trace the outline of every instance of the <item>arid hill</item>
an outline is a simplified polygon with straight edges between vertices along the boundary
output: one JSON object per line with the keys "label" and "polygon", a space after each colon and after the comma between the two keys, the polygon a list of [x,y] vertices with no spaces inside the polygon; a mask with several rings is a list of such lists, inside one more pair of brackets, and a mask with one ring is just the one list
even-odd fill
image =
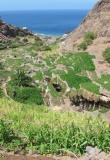
{"label": "arid hill", "polygon": [[73,46],[73,43],[79,39],[83,37],[84,37],[85,33],[92,31],[92,32],[96,33],[98,37],[110,37],[110,1],[108,0],[100,0],[94,7],[93,9],[86,17],[82,22],[77,29],[70,33],[70,34],[66,40],[65,43],[66,41],[66,49],[68,50],[72,50]]}

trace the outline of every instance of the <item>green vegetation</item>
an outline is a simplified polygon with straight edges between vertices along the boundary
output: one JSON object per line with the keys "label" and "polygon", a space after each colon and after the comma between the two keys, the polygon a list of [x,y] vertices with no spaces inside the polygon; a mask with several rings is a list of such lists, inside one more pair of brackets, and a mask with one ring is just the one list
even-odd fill
{"label": "green vegetation", "polygon": [[2,43],[0,43],[0,50],[6,49],[7,47],[7,45]]}
{"label": "green vegetation", "polygon": [[93,82],[87,82],[89,83],[84,83],[82,84],[82,88],[86,89],[87,90],[96,94],[100,94],[99,89],[101,88],[95,84],[91,83]]}
{"label": "green vegetation", "polygon": [[12,129],[10,127],[9,123],[7,123],[0,119],[0,146],[2,146],[2,144],[9,142],[11,142],[12,138],[13,140],[14,133]]}
{"label": "green vegetation", "polygon": [[2,89],[0,89],[0,97],[1,99],[4,95]]}
{"label": "green vegetation", "polygon": [[108,61],[110,64],[110,47],[108,47],[108,49],[107,47],[103,53],[103,55],[106,61]]}
{"label": "green vegetation", "polygon": [[27,153],[29,149],[34,150],[35,150],[40,154],[55,154],[53,153],[59,154],[61,149],[69,150],[78,154],[84,154],[86,146],[90,146],[99,148],[106,152],[110,152],[109,141],[110,125],[105,122],[104,122],[99,118],[92,118],[88,116],[84,116],[82,113],[82,117],[76,113],[72,112],[62,112],[64,113],[51,111],[46,107],[40,106],[40,107],[33,105],[24,105],[3,99],[1,99],[0,102],[0,111],[1,115],[0,126],[0,147],[4,147],[5,148],[9,151],[13,151],[11,150],[17,151],[19,147],[24,148],[23,152]]}
{"label": "green vegetation", "polygon": [[[44,101],[60,106],[61,102],[63,102],[66,95],[67,95],[71,98],[73,91],[76,98],[82,92],[86,90],[96,94],[96,98],[100,96],[100,87],[91,81],[95,81],[108,90],[110,90],[110,75],[104,75],[98,80],[95,71],[95,66],[93,62],[94,56],[86,52],[70,53],[62,53],[62,57],[58,53],[58,46],[57,42],[47,45],[38,37],[17,37],[15,41],[11,42],[1,43],[0,41],[0,54],[1,58],[0,67],[0,78],[7,80],[11,76],[11,80],[6,84],[7,94],[15,101],[5,99],[3,93],[2,89],[0,89],[0,148],[4,148],[8,151],[15,151],[17,152],[19,148],[23,148],[22,153],[27,153],[31,150],[35,150],[38,154],[59,154],[61,149],[69,150],[76,153],[81,155],[84,154],[86,146],[98,147],[104,151],[110,153],[109,141],[110,137],[110,125],[100,119],[100,117],[94,118],[83,114],[79,114],[72,112],[63,112],[63,113],[55,111],[56,112],[51,111],[48,107],[42,105]],[[92,44],[96,36],[93,32],[90,32],[85,35],[83,43],[78,47],[81,49],[86,50],[88,45]],[[104,109],[105,110],[100,110],[100,114],[108,111]],[[68,89],[68,86],[75,89]],[[21,32],[21,36],[23,36]]]}
{"label": "green vegetation", "polygon": [[55,89],[53,86],[54,85],[48,85],[49,91],[50,89],[50,95],[51,93],[52,97],[56,98],[60,96],[60,95]]}
{"label": "green vegetation", "polygon": [[66,57],[63,57],[59,58],[57,62],[55,63],[60,64],[62,64],[68,67],[69,67],[69,66],[74,68],[72,69],[76,71],[76,73],[80,72],[84,70],[92,71],[95,70],[95,67],[92,60],[92,59],[95,57],[86,52],[79,52],[77,53],[73,53],[75,54],[69,53],[68,53],[64,56]]}
{"label": "green vegetation", "polygon": [[33,40],[35,40],[34,44],[38,46],[43,46],[44,43],[43,40],[42,41],[39,37],[35,37],[35,39]]}
{"label": "green vegetation", "polygon": [[105,89],[110,90],[110,74],[104,75],[103,73],[101,77],[101,78],[97,80],[98,83],[102,85]]}
{"label": "green vegetation", "polygon": [[39,50],[42,51],[51,51],[51,47],[49,45],[46,45],[42,46],[43,47]]}
{"label": "green vegetation", "polygon": [[82,42],[79,46],[78,44],[78,50],[82,50],[81,49],[85,51],[87,49],[87,45],[86,42]]}
{"label": "green vegetation", "polygon": [[6,42],[2,43],[4,42],[0,42],[0,50],[3,50],[9,48],[16,48],[21,46],[25,44],[22,43],[22,44],[16,41],[12,42],[14,41],[10,41]]}
{"label": "green vegetation", "polygon": [[77,89],[79,89],[81,84],[91,82],[91,81],[88,77],[84,76],[79,76],[75,74],[73,70],[70,70],[69,69],[68,74],[61,75],[61,78],[67,82],[70,88],[71,87],[72,88],[73,87]]}
{"label": "green vegetation", "polygon": [[0,61],[0,70],[4,69],[3,65]]}
{"label": "green vegetation", "polygon": [[12,48],[16,48],[20,46],[20,44],[16,42],[11,42],[13,43],[9,43],[11,44],[7,47]]}
{"label": "green vegetation", "polygon": [[87,46],[93,44],[93,40],[96,38],[96,34],[93,32],[87,32],[84,37],[84,41],[80,44],[78,45],[78,49],[81,50],[81,49],[85,51],[87,48]]}
{"label": "green vegetation", "polygon": [[35,78],[38,80],[42,80],[43,79],[43,75],[42,75],[41,71],[38,71],[36,74]]}
{"label": "green vegetation", "polygon": [[12,99],[14,99],[16,101],[23,103],[34,103],[40,105],[43,103],[43,99],[41,95],[41,90],[37,88],[38,87],[32,85],[33,80],[32,79],[31,77],[28,77],[24,71],[19,70],[16,74],[13,75],[11,80],[8,84],[7,87],[8,93]]}
{"label": "green vegetation", "polygon": [[13,93],[17,95],[13,95],[13,99],[16,101],[23,103],[27,103],[30,104],[34,103],[38,105],[44,104],[43,103],[43,99],[41,95],[41,90],[37,88],[31,87],[19,87],[21,88],[17,88],[16,93],[15,92]]}
{"label": "green vegetation", "polygon": [[18,35],[22,37],[26,36],[25,35],[25,33],[21,31],[19,31]]}
{"label": "green vegetation", "polygon": [[30,55],[31,57],[35,57],[39,54],[35,52],[31,52]]}
{"label": "green vegetation", "polygon": [[85,42],[88,38],[89,39],[94,40],[96,38],[96,34],[93,32],[87,32],[84,37]]}
{"label": "green vegetation", "polygon": [[31,86],[32,80],[32,78],[26,75],[26,74],[23,69],[23,72],[22,70],[18,70],[16,74],[14,76],[13,74],[12,81],[12,85],[15,85],[19,87],[22,86],[23,87],[27,87]]}
{"label": "green vegetation", "polygon": [[92,59],[95,58],[94,56],[89,54],[86,52],[78,52],[80,53],[76,53],[74,56],[74,64],[75,62],[74,70],[78,72],[85,71],[94,71],[95,69],[95,65],[93,63]]}

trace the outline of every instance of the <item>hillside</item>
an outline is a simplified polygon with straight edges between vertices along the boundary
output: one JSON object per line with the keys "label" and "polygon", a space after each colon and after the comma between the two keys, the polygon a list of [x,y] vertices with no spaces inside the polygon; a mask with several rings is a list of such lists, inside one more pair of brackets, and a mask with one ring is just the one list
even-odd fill
{"label": "hillside", "polygon": [[[95,32],[89,32],[93,30],[93,27],[97,28],[95,22],[90,28],[89,22],[93,23],[93,19],[96,20],[96,13],[100,14],[100,18],[96,22],[101,24],[105,19],[102,14],[102,10],[104,14],[108,9],[110,3],[103,0],[98,2],[89,15],[85,19],[79,27],[67,37],[65,45],[59,48],[59,44],[65,43],[63,42],[63,38],[56,38],[57,41],[51,42],[49,37],[45,37],[31,36],[26,31],[26,34],[18,34],[19,29],[10,25],[5,23],[1,20],[1,32],[6,38],[10,37],[11,41],[0,42],[0,69],[1,75],[0,79],[1,85],[1,95],[4,94],[7,98],[16,100],[17,101],[25,103],[32,102],[39,104],[44,103],[49,106],[56,109],[74,109],[81,110],[85,109],[90,110],[97,108],[103,107],[110,108],[110,70],[109,63],[104,60],[102,53],[110,44],[109,39],[109,28],[105,35],[107,37],[100,37],[104,29],[107,24],[103,25],[103,29],[100,25],[100,31],[94,29]],[[85,33],[87,34],[86,43],[90,42],[89,43],[85,50],[80,48],[80,43],[85,40]],[[78,36],[76,40],[74,44],[75,34]],[[65,47],[67,52],[62,52]],[[79,38],[78,34],[79,34],[83,37]],[[12,31],[17,34],[12,34],[11,30]],[[72,42],[72,37],[74,37],[74,39]],[[35,96],[33,97],[33,92]],[[83,27],[86,26],[87,28]]]}
{"label": "hillside", "polygon": [[10,24],[5,23],[4,21],[0,20],[0,40],[2,41],[6,41],[11,38],[15,38],[17,36],[24,35],[22,36],[30,35],[34,35],[32,33],[27,30],[21,29],[18,27],[13,26]]}
{"label": "hillside", "polygon": [[[72,50],[73,48],[73,43],[78,40],[78,39],[83,38],[86,33],[91,31],[97,34],[98,37],[110,37],[110,26],[109,28],[110,24],[110,1],[106,0],[100,0],[94,7],[93,9],[86,17],[82,22],[77,29],[72,32],[71,33],[68,37],[65,42],[66,42],[66,49],[68,50]],[[109,42],[110,44],[110,41]]]}
{"label": "hillside", "polygon": [[[84,109],[91,109],[95,107],[98,108],[101,106],[104,107],[109,107],[109,102],[110,104],[109,97],[110,89],[109,85],[110,83],[109,78],[110,80],[110,75],[108,74],[102,75],[102,77],[98,77],[95,71],[96,67],[93,62],[95,56],[83,51],[82,52],[70,53],[69,52],[65,53],[61,53],[58,49],[58,45],[59,41],[51,44],[47,45],[39,39],[35,40],[35,38],[28,37],[28,43],[23,42],[19,44],[19,42],[12,42],[8,44],[8,49],[6,48],[0,51],[1,63],[1,88],[5,95],[10,98],[18,101],[23,102],[23,99],[28,99],[22,94],[27,94],[30,88],[35,94],[35,90],[33,90],[33,87],[37,89],[38,87],[43,96],[44,103],[48,105],[53,108],[56,106],[60,109],[63,107],[69,108],[71,106],[79,106]],[[28,83],[26,83],[24,78],[28,79]],[[40,98],[40,102],[37,102],[39,105],[42,101]],[[36,91],[38,95],[40,91]],[[5,91],[7,87],[7,92]],[[101,96],[104,95],[105,97]],[[14,44],[14,49],[13,47]]]}
{"label": "hillside", "polygon": [[110,145],[109,141],[110,137],[110,29],[108,25],[110,22],[109,12],[110,4],[108,1],[103,0],[98,2],[93,9],[77,29],[68,35],[68,36],[65,40],[64,37],[56,37],[38,36],[32,35],[29,31],[25,31],[17,27],[14,27],[0,20],[0,160],[10,160],[14,159],[23,160],[50,160],[102,160],[110,160]]}
{"label": "hillside", "polygon": [[[59,44],[61,44],[63,40],[59,37],[56,41],[51,43],[47,41],[48,37],[44,37],[43,40],[39,37],[27,35],[26,34],[18,36],[18,30],[1,21],[2,25],[1,26],[2,34],[6,35],[10,35],[10,40],[12,41],[6,40],[5,42],[1,41],[0,44],[0,57],[1,55],[0,64],[0,68],[1,75],[0,79],[1,83],[1,91],[7,98],[16,100],[16,101],[28,103],[30,101],[38,104],[42,104],[43,102],[47,105],[57,109],[65,108],[67,109],[71,108],[73,109],[78,107],[78,110],[86,109],[89,110],[102,107],[106,107],[109,108],[110,102],[110,80],[109,67],[103,72],[105,68],[97,69],[99,66],[107,63],[99,63],[98,56],[90,52],[95,49],[93,46],[97,44],[98,37],[94,40],[93,44],[88,47],[86,51],[78,50],[74,51],[74,55],[72,52],[68,52],[64,53],[59,48]],[[94,62],[98,60],[98,66]],[[33,97],[33,93],[35,93],[35,97]],[[3,27],[4,25],[9,27],[6,29],[8,27]],[[12,34],[10,31],[12,28]],[[15,31],[17,33],[14,35]]]}

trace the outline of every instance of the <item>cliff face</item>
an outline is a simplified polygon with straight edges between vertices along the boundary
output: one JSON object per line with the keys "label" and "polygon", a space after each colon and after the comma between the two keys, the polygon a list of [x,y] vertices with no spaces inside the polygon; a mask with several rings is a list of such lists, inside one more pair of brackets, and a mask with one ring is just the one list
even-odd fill
{"label": "cliff face", "polygon": [[13,38],[19,35],[20,31],[21,32],[25,35],[33,35],[29,32],[24,30],[17,27],[12,26],[6,23],[1,20],[0,21],[0,39],[2,40],[6,40],[8,38]]}
{"label": "cliff face", "polygon": [[102,0],[100,1],[95,5],[93,9],[86,17],[76,30],[73,31],[66,40],[66,45],[69,45],[71,49],[71,45],[74,44],[72,43],[78,40],[79,38],[84,37],[85,33],[92,31],[92,32],[96,33],[98,37],[110,37],[110,0]]}

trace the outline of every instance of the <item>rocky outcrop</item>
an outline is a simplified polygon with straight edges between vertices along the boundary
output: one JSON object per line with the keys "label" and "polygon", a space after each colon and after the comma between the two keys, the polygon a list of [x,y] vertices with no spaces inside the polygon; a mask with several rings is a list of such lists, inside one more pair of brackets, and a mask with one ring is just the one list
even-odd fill
{"label": "rocky outcrop", "polygon": [[0,21],[0,39],[4,41],[8,38],[13,38],[20,35],[21,31],[23,33],[21,34],[28,35],[34,35],[28,31],[18,28],[20,27],[15,27],[6,23],[1,20]]}
{"label": "rocky outcrop", "polygon": [[81,110],[80,109],[88,110],[95,109],[99,109],[103,107],[106,108],[110,108],[110,97],[103,96],[94,94],[94,93],[84,90],[80,90],[78,91],[69,93],[70,101],[71,101],[71,105],[80,107],[77,109]]}
{"label": "rocky outcrop", "polygon": [[108,0],[102,0],[100,1],[96,4],[91,12],[90,12],[79,26],[77,29],[70,33],[70,34],[67,38],[65,42],[65,48],[67,48],[67,50],[72,50],[73,46],[73,43],[79,39],[80,38],[84,37],[85,33],[89,32],[91,31],[96,33],[98,35],[96,36],[103,37],[110,37],[110,1]]}

